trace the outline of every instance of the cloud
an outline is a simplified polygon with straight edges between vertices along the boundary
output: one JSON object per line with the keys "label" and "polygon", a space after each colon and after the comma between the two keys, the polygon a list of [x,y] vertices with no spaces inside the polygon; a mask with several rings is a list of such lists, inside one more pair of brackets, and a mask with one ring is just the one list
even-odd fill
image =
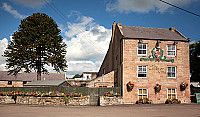
{"label": "cloud", "polygon": [[4,53],[5,49],[6,49],[8,44],[8,40],[5,38],[1,40],[0,41],[0,69],[1,71],[6,70],[5,67],[6,63],[5,65],[6,61],[5,62],[6,58],[2,56]]}
{"label": "cloud", "polygon": [[194,40],[192,41],[190,41],[189,44],[193,44],[197,41]]}
{"label": "cloud", "polygon": [[[151,11],[155,11],[161,13],[166,12],[169,7],[172,7],[158,0],[116,0],[116,1],[112,3],[108,3],[106,9],[106,11],[116,11],[122,13],[138,12],[139,13],[147,13]],[[187,5],[193,1],[197,1],[195,0],[165,0],[170,3],[178,6],[182,6]]]}
{"label": "cloud", "polygon": [[65,30],[64,35],[65,33],[66,39],[64,39],[64,40],[68,47],[67,50],[66,59],[68,62],[68,64],[67,77],[71,77],[76,74],[78,73],[80,74],[85,71],[95,71],[97,72],[108,49],[109,44],[111,37],[111,29],[108,29],[103,26],[100,25],[95,23],[93,18],[91,17],[84,16],[79,13],[78,14],[76,20],[75,19],[76,23],[73,23],[67,22],[68,26],[64,29],[61,25],[62,29],[60,30]]}
{"label": "cloud", "polygon": [[75,74],[82,74],[82,72],[88,72],[88,71],[92,72],[96,72],[98,71],[101,64],[101,61],[97,61],[93,62],[94,61],[85,60],[87,61],[68,61],[68,65],[69,65],[67,72],[67,76],[68,78],[72,78]]}
{"label": "cloud", "polygon": [[93,18],[84,16],[80,16],[79,19],[80,22],[70,24],[68,21],[68,31],[65,32],[65,36],[68,38],[70,38],[69,40],[65,39],[65,41],[68,47],[67,50],[67,60],[98,60],[102,59],[107,51],[108,47],[111,37],[111,29],[106,29],[105,27],[95,23]]}
{"label": "cloud", "polygon": [[26,16],[21,14],[16,10],[14,10],[11,6],[6,3],[3,3],[3,4],[2,8],[6,11],[11,14],[16,18],[22,19],[26,17]]}
{"label": "cloud", "polygon": [[51,0],[11,0],[14,2],[18,4],[21,4],[26,7],[33,8],[40,8],[47,3],[50,3]]}

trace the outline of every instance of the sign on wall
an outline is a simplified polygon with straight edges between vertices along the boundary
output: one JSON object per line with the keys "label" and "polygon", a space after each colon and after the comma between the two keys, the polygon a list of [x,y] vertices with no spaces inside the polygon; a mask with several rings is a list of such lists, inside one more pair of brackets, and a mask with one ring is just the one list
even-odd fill
{"label": "sign on wall", "polygon": [[160,61],[172,62],[173,64],[174,60],[175,59],[166,59],[166,56],[163,56],[163,50],[159,48],[153,48],[151,52],[152,54],[153,55],[149,55],[148,58],[140,58],[140,61],[154,61],[152,60],[157,61],[159,62]]}

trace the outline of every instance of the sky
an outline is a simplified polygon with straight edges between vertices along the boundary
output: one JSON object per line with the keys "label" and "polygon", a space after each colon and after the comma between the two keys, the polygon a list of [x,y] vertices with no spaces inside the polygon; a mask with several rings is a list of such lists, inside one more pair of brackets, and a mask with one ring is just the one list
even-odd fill
{"label": "sky", "polygon": [[[61,36],[63,37],[63,41],[67,44],[67,51],[66,58],[68,66],[67,71],[67,77],[70,78],[77,74],[82,74],[82,72],[98,72],[101,64],[108,49],[109,44],[111,37],[111,28],[114,21],[117,23],[121,23],[126,26],[152,27],[159,28],[166,28],[175,27],[179,31],[185,36],[191,39],[190,44],[200,40],[200,17],[196,16],[173,7],[162,2],[158,0],[1,0],[0,3],[0,71],[5,71],[6,58],[1,56],[6,48],[12,38],[13,32],[17,31],[21,20],[35,13],[45,13],[49,16],[53,18],[61,30]],[[200,0],[165,0],[165,1],[182,8],[200,15]],[[49,72],[56,72],[50,66],[46,66],[49,70]]]}

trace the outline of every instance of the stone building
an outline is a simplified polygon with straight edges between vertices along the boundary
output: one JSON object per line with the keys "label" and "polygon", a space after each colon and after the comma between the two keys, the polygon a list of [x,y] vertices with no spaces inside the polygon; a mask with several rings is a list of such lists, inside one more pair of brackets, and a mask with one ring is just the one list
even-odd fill
{"label": "stone building", "polygon": [[85,86],[93,80],[96,79],[97,75],[98,72],[83,72],[80,78],[69,79],[65,79],[70,83],[71,86],[76,87],[87,87]]}
{"label": "stone building", "polygon": [[[165,103],[166,99],[174,99],[172,98],[180,99],[182,103],[190,103],[190,82],[189,51],[189,39],[184,36],[177,30],[173,27],[168,29],[160,28],[138,27],[126,26],[122,26],[120,22],[116,24],[114,21],[112,28],[112,35],[110,43],[109,48],[102,64],[98,73],[98,78],[109,73],[114,72],[112,76],[114,80],[114,87],[122,87],[123,102],[126,104],[130,103],[131,104],[135,103],[139,99],[143,99],[147,98],[153,101],[151,103]],[[188,88],[187,86],[184,91],[180,88],[180,84],[184,82],[188,83]],[[127,83],[131,81],[134,85],[134,88],[132,90],[128,90]],[[161,85],[161,89],[159,92],[155,92],[155,88],[156,84]]]}
{"label": "stone building", "polygon": [[[27,73],[23,72],[19,72],[17,76],[12,75],[8,75],[8,72],[6,71],[0,71],[0,87],[22,87],[28,82],[36,81],[37,79],[37,73],[35,72]],[[56,80],[64,81],[66,77],[65,74],[66,73],[50,73],[46,74],[42,74],[41,77],[41,81],[58,81]]]}

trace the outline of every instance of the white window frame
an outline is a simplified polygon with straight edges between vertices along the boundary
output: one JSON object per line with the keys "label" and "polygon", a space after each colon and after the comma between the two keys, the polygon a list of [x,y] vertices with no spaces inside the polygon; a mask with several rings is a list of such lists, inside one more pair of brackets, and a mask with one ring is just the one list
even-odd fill
{"label": "white window frame", "polygon": [[[176,66],[167,66],[167,78],[174,78],[175,80],[177,73],[177,72],[176,68],[177,70]],[[168,74],[168,67],[172,67],[170,68],[175,67],[175,77],[169,77]],[[171,73],[173,73],[172,71]]]}
{"label": "white window frame", "polygon": [[[147,78],[148,76],[148,66],[147,65],[138,65],[137,67],[137,77],[140,78]],[[140,77],[138,76],[139,74],[139,67],[141,67],[142,66],[142,72],[145,72],[143,71],[143,67],[146,67],[146,77]],[[140,72],[140,74],[141,74],[141,73]],[[145,73],[143,73],[143,74],[144,74]]]}
{"label": "white window frame", "polygon": [[172,89],[175,89],[175,93],[174,93],[177,100],[177,89],[175,88],[167,88],[167,100],[168,98],[168,93],[169,95],[168,90],[171,90],[171,93],[169,94],[173,94],[172,91]]}
{"label": "white window frame", "polygon": [[[146,44],[142,43],[138,43],[137,47],[137,55],[140,56],[147,56],[148,50],[147,52],[148,48],[148,44]],[[138,54],[139,50],[146,50],[146,54],[139,54],[139,52]],[[139,44],[141,44],[142,45],[142,49],[140,49],[138,48]],[[147,45],[146,46],[146,49],[143,49],[143,45]]]}
{"label": "white window frame", "polygon": [[[145,97],[146,95],[148,99],[148,92],[148,88],[138,88],[138,99],[139,101],[139,96],[142,96],[142,100],[144,95]],[[142,93],[143,93],[143,90],[146,89],[147,93],[147,94],[139,94],[139,90],[142,89]]]}
{"label": "white window frame", "polygon": [[[167,45],[167,56],[170,57],[176,57],[176,45],[170,44]],[[169,50],[168,46],[175,46],[175,50]],[[168,52],[171,51],[175,53],[175,55],[169,55],[169,53]]]}

